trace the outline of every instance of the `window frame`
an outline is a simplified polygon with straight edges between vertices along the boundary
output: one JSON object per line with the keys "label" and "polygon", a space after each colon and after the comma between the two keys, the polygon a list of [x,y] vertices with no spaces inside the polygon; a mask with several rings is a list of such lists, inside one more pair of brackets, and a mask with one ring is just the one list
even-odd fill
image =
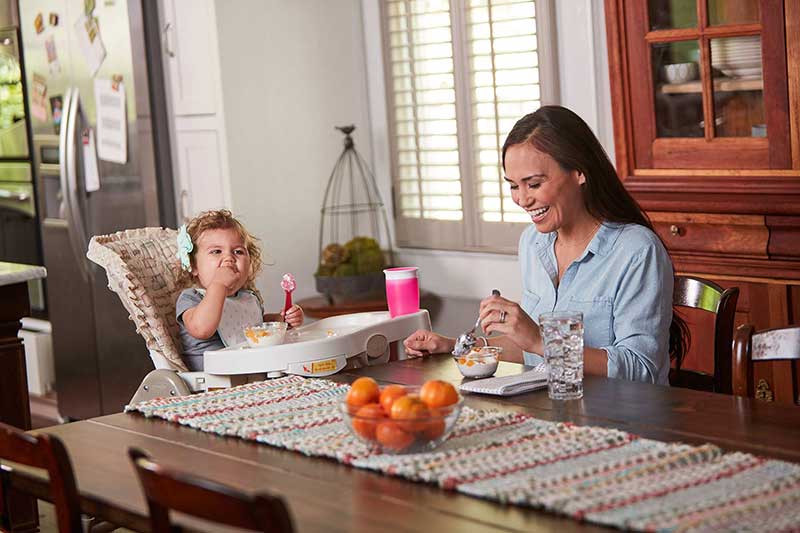
{"label": "window frame", "polygon": [[[399,174],[398,163],[397,130],[392,110],[394,98],[386,0],[380,0],[380,25],[387,125],[391,175],[391,189],[396,243],[397,247],[510,254],[517,254],[519,236],[531,222],[485,222],[480,219],[478,208],[478,181],[474,156],[472,109],[470,81],[468,36],[466,30],[466,2],[462,0],[450,0],[450,11],[454,69],[456,121],[458,128],[459,172],[461,178],[462,220],[454,221],[402,217],[396,201]],[[555,11],[553,0],[534,0],[535,11],[540,97],[541,105],[558,103],[559,97]]]}

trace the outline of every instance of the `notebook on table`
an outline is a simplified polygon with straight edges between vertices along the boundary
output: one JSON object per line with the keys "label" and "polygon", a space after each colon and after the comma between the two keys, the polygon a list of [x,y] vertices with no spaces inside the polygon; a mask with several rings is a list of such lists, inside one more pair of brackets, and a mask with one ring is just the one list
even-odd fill
{"label": "notebook on table", "polygon": [[528,370],[516,375],[500,377],[492,377],[465,382],[460,385],[460,390],[467,392],[505,396],[509,396],[540,389],[547,387],[547,366],[543,363],[530,370]]}

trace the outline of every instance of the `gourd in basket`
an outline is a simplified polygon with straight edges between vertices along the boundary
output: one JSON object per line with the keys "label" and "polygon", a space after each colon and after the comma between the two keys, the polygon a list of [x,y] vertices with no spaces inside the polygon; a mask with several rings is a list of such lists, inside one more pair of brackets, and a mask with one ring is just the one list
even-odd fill
{"label": "gourd in basket", "polygon": [[319,266],[315,275],[317,291],[324,294],[335,303],[347,301],[354,301],[378,297],[384,293],[385,287],[383,270],[386,266],[384,254],[376,240],[368,237],[355,237],[343,245],[336,243],[329,244],[323,249]]}

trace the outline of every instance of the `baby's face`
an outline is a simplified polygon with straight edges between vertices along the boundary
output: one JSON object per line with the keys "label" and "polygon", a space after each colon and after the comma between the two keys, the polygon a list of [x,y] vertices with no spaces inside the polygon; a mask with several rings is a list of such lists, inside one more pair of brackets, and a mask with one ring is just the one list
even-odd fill
{"label": "baby's face", "polygon": [[[208,288],[214,280],[215,276],[221,276],[220,269],[224,268],[229,270],[233,270],[236,274],[236,282],[229,292],[229,295],[234,294],[245,284],[250,273],[250,257],[243,239],[235,229],[211,229],[203,232],[197,240],[196,244],[195,263],[192,272],[198,280],[201,287]],[[227,279],[230,273],[226,272],[222,277]]]}

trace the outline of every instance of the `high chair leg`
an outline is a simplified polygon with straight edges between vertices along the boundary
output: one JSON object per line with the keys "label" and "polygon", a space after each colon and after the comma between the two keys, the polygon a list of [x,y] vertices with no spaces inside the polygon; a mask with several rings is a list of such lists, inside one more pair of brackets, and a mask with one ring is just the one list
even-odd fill
{"label": "high chair leg", "polygon": [[188,395],[192,392],[187,385],[181,378],[176,371],[163,369],[156,369],[147,374],[129,403],[132,404],[161,397],[181,396]]}

